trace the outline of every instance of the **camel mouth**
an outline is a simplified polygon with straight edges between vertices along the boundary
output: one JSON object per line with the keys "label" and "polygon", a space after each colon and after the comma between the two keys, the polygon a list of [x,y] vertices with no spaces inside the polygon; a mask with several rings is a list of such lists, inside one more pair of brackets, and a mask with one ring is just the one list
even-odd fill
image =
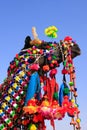
{"label": "camel mouth", "polygon": [[72,58],[74,58],[80,55],[81,55],[81,50],[78,44],[74,44],[71,49],[72,53]]}

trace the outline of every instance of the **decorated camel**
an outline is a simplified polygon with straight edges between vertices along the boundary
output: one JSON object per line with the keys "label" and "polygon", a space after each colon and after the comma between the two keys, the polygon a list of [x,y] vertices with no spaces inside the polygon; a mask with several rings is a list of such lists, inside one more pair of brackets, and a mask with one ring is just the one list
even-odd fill
{"label": "decorated camel", "polygon": [[[71,123],[69,124],[73,125],[74,130],[79,130],[81,129],[80,124],[79,112],[80,113],[77,103],[77,90],[75,82],[75,69],[73,61],[74,58],[81,54],[80,48],[79,47],[77,43],[73,41],[73,39],[69,36],[66,37],[58,43],[56,42],[49,42],[43,41],[39,39],[37,34],[35,28],[32,28],[32,32],[34,37],[33,41],[29,35],[25,39],[25,44],[23,48],[21,50],[14,58],[10,63],[10,65],[8,68],[7,73],[7,77],[4,81],[0,86],[0,130],[34,130],[46,130],[45,122],[45,118],[46,119],[50,120],[52,127],[53,125],[53,130],[55,130],[55,126],[54,121],[55,119],[59,120],[63,119],[66,113],[67,113],[70,118],[71,116]],[[60,65],[61,62],[63,64],[63,68],[61,72],[63,76],[62,83],[61,87],[57,82],[57,73],[58,69],[57,69]],[[49,30],[49,28],[45,30],[45,33],[49,36],[56,37],[57,28],[55,26],[51,26]],[[67,84],[66,77],[67,76],[69,77],[69,81]]]}

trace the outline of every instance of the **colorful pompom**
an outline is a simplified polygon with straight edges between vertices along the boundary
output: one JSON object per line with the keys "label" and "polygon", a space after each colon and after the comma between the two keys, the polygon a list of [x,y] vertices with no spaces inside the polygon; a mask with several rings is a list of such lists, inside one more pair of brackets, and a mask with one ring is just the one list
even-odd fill
{"label": "colorful pompom", "polygon": [[44,65],[43,67],[43,71],[46,72],[48,72],[50,68],[49,69],[49,65]]}
{"label": "colorful pompom", "polygon": [[55,26],[51,26],[45,29],[45,35],[49,36],[47,37],[57,38],[57,34],[58,30]]}
{"label": "colorful pompom", "polygon": [[57,69],[53,69],[49,72],[51,73],[49,74],[51,78],[55,76],[57,73]]}
{"label": "colorful pompom", "polygon": [[32,64],[30,67],[30,69],[34,71],[38,71],[39,67],[39,65],[37,64]]}
{"label": "colorful pompom", "polygon": [[68,36],[67,35],[64,39],[64,41],[69,41],[67,42],[72,41],[72,37]]}

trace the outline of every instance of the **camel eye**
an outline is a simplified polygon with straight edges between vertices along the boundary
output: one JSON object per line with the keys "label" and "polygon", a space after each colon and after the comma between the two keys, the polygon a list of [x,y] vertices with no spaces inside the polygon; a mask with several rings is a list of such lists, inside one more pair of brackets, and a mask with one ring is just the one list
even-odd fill
{"label": "camel eye", "polygon": [[75,45],[73,44],[75,43],[71,43],[71,46]]}

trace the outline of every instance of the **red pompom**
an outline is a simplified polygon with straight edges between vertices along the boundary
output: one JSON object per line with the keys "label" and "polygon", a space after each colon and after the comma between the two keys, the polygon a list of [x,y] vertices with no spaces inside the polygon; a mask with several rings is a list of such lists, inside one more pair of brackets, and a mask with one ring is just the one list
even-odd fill
{"label": "red pompom", "polygon": [[48,58],[49,62],[52,58],[50,55]]}
{"label": "red pompom", "polygon": [[64,41],[69,41],[67,42],[72,41],[72,37],[68,36],[67,35],[64,39]]}
{"label": "red pompom", "polygon": [[43,71],[46,72],[48,72],[50,68],[49,67],[48,65],[44,65],[43,67]]}
{"label": "red pompom", "polygon": [[28,106],[33,105],[31,106],[36,106],[37,102],[37,100],[36,99],[33,99],[29,100],[27,104]]}
{"label": "red pompom", "polygon": [[30,76],[31,74],[30,70],[29,72],[28,70],[27,75]]}
{"label": "red pompom", "polygon": [[62,72],[62,74],[68,74],[68,71],[65,69],[63,69]]}
{"label": "red pompom", "polygon": [[43,119],[42,115],[38,114],[39,115],[35,115],[33,119],[34,122],[37,123],[40,121],[43,121]]}
{"label": "red pompom", "polygon": [[31,70],[38,71],[39,67],[39,65],[37,64],[32,64],[30,67]]}
{"label": "red pompom", "polygon": [[50,76],[51,78],[57,74],[57,69],[52,69],[50,72]]}
{"label": "red pompom", "polygon": [[47,90],[47,86],[44,86],[43,89],[45,93]]}
{"label": "red pompom", "polygon": [[0,84],[0,90],[2,88],[2,84]]}
{"label": "red pompom", "polygon": [[19,55],[17,53],[15,57],[18,59]]}
{"label": "red pompom", "polygon": [[68,96],[64,96],[64,99],[62,104],[65,111],[66,112],[67,112],[69,105],[69,100]]}
{"label": "red pompom", "polygon": [[41,54],[43,54],[43,50],[42,49],[38,52]]}
{"label": "red pompom", "polygon": [[53,62],[52,64],[51,62],[50,67],[53,68],[54,66]]}

